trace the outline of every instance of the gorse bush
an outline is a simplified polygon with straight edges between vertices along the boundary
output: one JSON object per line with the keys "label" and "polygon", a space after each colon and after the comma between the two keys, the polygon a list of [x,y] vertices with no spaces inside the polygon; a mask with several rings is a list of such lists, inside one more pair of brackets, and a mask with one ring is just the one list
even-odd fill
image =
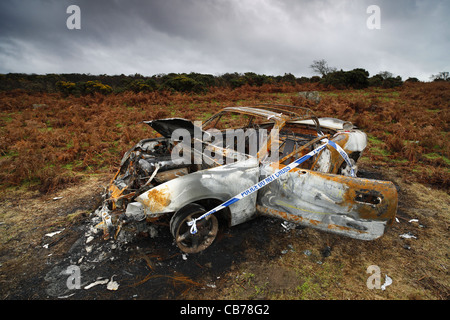
{"label": "gorse bush", "polygon": [[112,88],[108,85],[103,84],[99,81],[95,80],[93,81],[88,81],[84,83],[83,82],[79,84],[80,90],[82,94],[93,94],[95,93],[108,94],[112,92]]}
{"label": "gorse bush", "polygon": [[108,94],[113,92],[111,86],[102,84],[100,81],[94,80],[93,81],[81,82],[77,83],[66,81],[57,81],[56,86],[57,90],[67,96],[68,94],[78,95],[82,94],[82,95],[99,93],[102,94]]}
{"label": "gorse bush", "polygon": [[151,92],[157,89],[157,85],[155,80],[151,79],[143,80],[145,79],[137,79],[132,81],[127,85],[127,89],[132,91],[136,93],[141,92]]}
{"label": "gorse bush", "polygon": [[58,81],[56,84],[56,88],[62,93],[66,95],[73,94],[78,91],[78,89],[76,83],[67,81]]}
{"label": "gorse bush", "polygon": [[356,69],[349,71],[344,71],[342,70],[329,73],[324,76],[320,81],[320,83],[326,86],[331,86],[337,89],[363,89],[369,87],[369,72],[363,69]]}
{"label": "gorse bush", "polygon": [[207,87],[204,83],[197,81],[191,78],[186,75],[178,75],[169,79],[162,84],[162,89],[171,89],[175,91],[183,92],[203,93],[207,91]]}
{"label": "gorse bush", "polygon": [[[382,72],[370,78],[369,79],[369,86],[373,86],[385,88],[393,88],[401,86],[403,83],[402,79],[400,76],[394,77],[391,73],[387,72]],[[411,82],[419,82],[417,78],[410,78],[406,81]]]}

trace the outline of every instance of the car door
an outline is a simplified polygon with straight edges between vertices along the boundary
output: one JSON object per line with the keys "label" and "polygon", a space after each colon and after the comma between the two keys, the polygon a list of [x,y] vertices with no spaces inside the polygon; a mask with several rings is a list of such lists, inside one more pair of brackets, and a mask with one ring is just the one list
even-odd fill
{"label": "car door", "polygon": [[[280,218],[307,226],[364,240],[373,240],[383,235],[394,219],[396,213],[398,200],[396,188],[392,182],[350,177],[317,172],[298,168],[294,168],[259,191],[257,202],[257,209],[261,214]],[[261,169],[264,175],[273,174],[278,168],[273,164],[267,164]],[[284,164],[278,164],[279,168],[283,168]]]}

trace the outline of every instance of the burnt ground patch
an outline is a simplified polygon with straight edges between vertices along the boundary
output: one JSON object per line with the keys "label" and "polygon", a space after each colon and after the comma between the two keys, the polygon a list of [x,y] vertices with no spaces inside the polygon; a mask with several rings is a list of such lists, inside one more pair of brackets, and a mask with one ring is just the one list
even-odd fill
{"label": "burnt ground patch", "polygon": [[[19,282],[13,291],[8,294],[7,299],[76,299],[84,300],[107,299],[182,299],[183,295],[192,288],[215,287],[215,283],[221,276],[246,259],[248,248],[257,248],[269,259],[279,254],[281,250],[268,249],[271,237],[282,230],[279,220],[261,217],[240,225],[222,230],[214,243],[206,250],[197,254],[183,254],[176,246],[170,233],[167,221],[162,223],[141,225],[136,228],[123,228],[116,240],[103,240],[102,231],[93,227],[101,220],[93,213],[77,224],[46,240],[48,252],[43,270]],[[75,288],[76,283],[70,271],[73,265],[79,267],[80,282],[79,289]],[[108,290],[108,284],[118,283],[118,290]]]}

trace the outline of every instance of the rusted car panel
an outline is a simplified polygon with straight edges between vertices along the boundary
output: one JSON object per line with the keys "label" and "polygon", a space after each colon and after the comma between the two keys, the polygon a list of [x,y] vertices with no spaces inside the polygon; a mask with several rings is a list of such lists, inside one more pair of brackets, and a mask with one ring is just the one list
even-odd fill
{"label": "rusted car panel", "polygon": [[306,226],[349,236],[353,238],[364,240],[373,240],[383,235],[386,227],[391,224],[395,216],[397,205],[397,192],[395,186],[390,182],[348,177],[321,173],[303,169],[294,169],[282,178],[275,181],[262,190],[258,196],[257,208],[263,214],[277,217]]}
{"label": "rusted car panel", "polygon": [[[119,232],[123,224],[146,220],[152,222],[164,216],[171,217],[170,228],[181,251],[193,253],[206,249],[214,240],[217,233],[219,219],[233,226],[252,219],[258,215],[269,215],[315,228],[363,240],[372,240],[382,236],[394,219],[397,208],[397,191],[391,182],[356,178],[357,162],[367,145],[367,136],[348,122],[332,118],[317,118],[311,110],[292,106],[262,105],[255,107],[233,107],[225,108],[200,125],[184,119],[176,118],[148,121],[144,122],[160,133],[163,137],[140,141],[124,155],[120,168],[110,184],[101,212],[103,229],[106,237]],[[204,214],[219,204],[227,201],[293,161],[310,153],[316,148],[321,151],[303,162],[299,166],[253,193],[229,204],[223,209],[211,215]],[[241,130],[243,134],[241,141],[228,140],[230,128]],[[194,234],[187,226],[198,220],[198,233]],[[181,132],[189,135],[182,137],[176,134]],[[323,145],[324,141],[331,141],[327,146]],[[184,158],[178,158],[173,155],[180,155]]]}
{"label": "rusted car panel", "polygon": [[[259,175],[259,165],[256,158],[250,157],[247,160],[205,170],[198,171],[166,182],[144,193],[135,199],[143,205],[143,210],[146,216],[153,218],[159,217],[164,214],[175,212],[191,203],[195,203],[201,200],[208,199],[218,200],[223,202],[229,199],[236,194],[256,183]],[[256,212],[256,193],[255,195],[244,199],[229,206],[231,213],[230,225],[233,226],[253,218]]]}

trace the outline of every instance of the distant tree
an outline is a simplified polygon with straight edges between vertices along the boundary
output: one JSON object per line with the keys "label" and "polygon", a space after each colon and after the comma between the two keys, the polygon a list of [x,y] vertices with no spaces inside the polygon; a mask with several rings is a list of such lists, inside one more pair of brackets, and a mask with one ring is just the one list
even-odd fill
{"label": "distant tree", "polygon": [[382,71],[377,74],[384,80],[389,78],[393,78],[393,74],[390,72],[386,71]]}
{"label": "distant tree", "polygon": [[450,81],[450,73],[448,72],[440,72],[440,73],[436,75],[432,75],[431,78],[434,81]]}
{"label": "distant tree", "polygon": [[319,60],[314,60],[310,67],[314,72],[319,74],[323,76],[321,77],[325,77],[328,74],[336,71],[336,68],[329,67],[327,61],[323,59]]}

